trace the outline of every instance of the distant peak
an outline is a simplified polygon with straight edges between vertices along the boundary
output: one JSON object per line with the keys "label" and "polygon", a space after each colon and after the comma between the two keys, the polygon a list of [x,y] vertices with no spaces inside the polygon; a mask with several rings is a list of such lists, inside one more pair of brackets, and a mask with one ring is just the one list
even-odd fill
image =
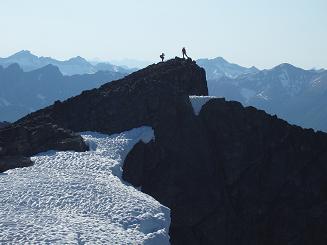
{"label": "distant peak", "polygon": [[26,50],[21,50],[23,51],[20,51],[16,53],[9,57],[21,57],[36,56],[34,55],[30,52],[31,51]]}
{"label": "distant peak", "polygon": [[294,66],[288,63],[282,63],[279,65],[277,66],[284,67],[294,67]]}
{"label": "distant peak", "polygon": [[76,62],[87,62],[87,60],[80,56],[76,56],[76,57],[71,58],[67,61]]}
{"label": "distant peak", "polygon": [[260,71],[257,67],[253,66],[252,65],[249,69],[252,71]]}
{"label": "distant peak", "polygon": [[47,65],[42,68],[39,69],[42,69],[54,70],[58,70],[60,69],[56,66],[52,64],[49,64]]}
{"label": "distant peak", "polygon": [[288,63],[283,63],[273,68],[273,70],[288,69],[286,70],[293,69],[301,69],[299,68],[298,68]]}
{"label": "distant peak", "polygon": [[220,57],[212,58],[213,59],[207,58],[200,59],[197,61],[204,62],[208,62],[223,63],[228,63],[228,61],[227,61],[222,57],[218,56]]}
{"label": "distant peak", "polygon": [[213,59],[213,60],[226,63],[228,62],[222,57],[217,57]]}
{"label": "distant peak", "polygon": [[62,74],[57,66],[50,64],[49,64],[45,66],[36,70],[32,71],[30,72],[34,72],[34,71],[39,72],[50,74],[58,74],[62,75]]}
{"label": "distant peak", "polygon": [[22,50],[18,52],[17,51],[16,55],[25,54],[30,54],[32,53],[28,50]]}

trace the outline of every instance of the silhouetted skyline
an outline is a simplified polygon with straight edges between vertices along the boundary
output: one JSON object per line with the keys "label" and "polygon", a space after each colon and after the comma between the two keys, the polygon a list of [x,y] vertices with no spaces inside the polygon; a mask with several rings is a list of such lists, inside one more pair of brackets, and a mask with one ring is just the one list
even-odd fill
{"label": "silhouetted skyline", "polygon": [[28,1],[10,0],[2,0],[0,6],[0,21],[2,27],[0,43],[0,57],[4,57],[24,49],[39,55],[63,59],[79,55],[89,59],[116,60],[127,58],[142,60],[159,61],[159,56],[163,51],[168,59],[177,55],[181,57],[181,48],[185,46],[190,56],[195,59],[221,56],[233,62],[248,67],[253,65],[259,68],[270,68],[280,63],[287,62],[303,68],[327,68],[326,48],[327,38],[327,17],[325,13],[327,6],[327,0],[277,0],[273,1],[263,0],[236,1],[218,0],[190,1],[182,0],[178,1],[168,0],[164,1],[142,0],[137,1],[129,0],[116,1],[100,0],[89,1],[77,0],[64,1],[62,0],[52,1],[32,0]]}

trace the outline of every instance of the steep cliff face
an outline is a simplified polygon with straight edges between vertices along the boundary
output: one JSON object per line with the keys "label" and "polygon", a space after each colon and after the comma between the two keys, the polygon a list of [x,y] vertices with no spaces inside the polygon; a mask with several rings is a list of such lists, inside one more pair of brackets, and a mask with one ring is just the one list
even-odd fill
{"label": "steep cliff face", "polygon": [[80,136],[73,132],[94,131],[111,134],[146,125],[155,127],[167,113],[177,114],[175,106],[182,100],[187,100],[187,94],[208,95],[205,79],[205,72],[192,61],[177,58],[164,63],[157,64],[132,74],[122,79],[104,85],[98,89],[86,91],[80,95],[69,99],[63,102],[57,101],[51,106],[31,114],[19,120],[10,126],[0,130],[0,157],[11,156],[30,156],[37,153],[53,149],[58,150],[65,150],[86,151],[87,147]]}
{"label": "steep cliff face", "polygon": [[203,106],[199,116],[191,116],[191,112],[184,111],[185,115],[171,119],[179,124],[175,126],[176,131],[171,129],[150,144],[139,143],[127,157],[124,167],[124,178],[136,186],[141,186],[143,191],[153,196],[172,209],[171,239],[174,244],[323,244],[327,241],[325,224],[326,220],[327,182],[324,176],[327,174],[327,138],[326,134],[301,129],[269,115],[252,107],[244,108],[238,102],[227,102],[222,99],[213,99]]}
{"label": "steep cliff face", "polygon": [[[89,130],[111,133],[121,132],[127,129],[149,124],[153,124],[154,120],[153,115],[159,112],[154,110],[161,100],[188,94],[207,95],[208,91],[205,81],[205,72],[193,62],[179,59],[175,59],[164,63],[160,63],[139,71],[128,76],[123,79],[106,84],[99,88],[83,92],[80,96],[73,97],[62,103],[58,102],[52,106],[19,120],[17,123],[21,124],[40,119],[53,122],[61,126],[76,131],[74,132]],[[162,108],[168,111],[170,108]]]}
{"label": "steep cliff face", "polygon": [[[171,209],[172,222],[170,229],[171,243],[177,244],[325,244],[327,240],[326,234],[327,202],[327,135],[289,125],[284,121],[251,107],[245,108],[236,102],[227,102],[223,99],[212,99],[203,106],[199,114],[195,114],[189,95],[208,95],[204,71],[191,60],[176,59],[154,65],[94,90],[84,92],[80,95],[31,114],[0,131],[0,159],[14,153],[25,156],[56,147],[62,150],[87,150],[87,145],[73,132],[88,131],[95,131],[112,134],[145,125],[154,128],[155,139],[147,144],[141,142],[136,145],[126,158],[123,170],[123,178],[135,186],[142,187],[142,191],[149,194]],[[43,134],[36,127],[51,127],[46,135],[55,135],[55,140],[36,140],[35,134]],[[21,143],[34,141],[32,149]]]}

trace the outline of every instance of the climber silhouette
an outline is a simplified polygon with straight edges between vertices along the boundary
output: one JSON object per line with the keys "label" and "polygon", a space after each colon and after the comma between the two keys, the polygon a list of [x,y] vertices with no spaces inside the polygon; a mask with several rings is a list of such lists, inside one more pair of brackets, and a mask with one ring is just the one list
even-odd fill
{"label": "climber silhouette", "polygon": [[188,59],[189,57],[187,55],[185,47],[182,48],[183,59],[185,59],[185,55]]}
{"label": "climber silhouette", "polygon": [[163,52],[160,56],[160,57],[163,63],[165,56],[165,54]]}

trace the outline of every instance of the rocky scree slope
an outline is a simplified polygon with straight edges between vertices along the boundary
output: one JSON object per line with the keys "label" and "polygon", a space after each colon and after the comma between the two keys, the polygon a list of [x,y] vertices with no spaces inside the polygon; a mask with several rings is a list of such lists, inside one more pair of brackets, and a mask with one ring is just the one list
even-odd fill
{"label": "rocky scree slope", "polygon": [[[154,65],[94,90],[87,91],[64,102],[58,102],[51,106],[28,116],[0,131],[0,156],[4,157],[21,155],[28,156],[49,149],[61,149],[83,151],[88,148],[81,138],[73,132],[96,131],[109,134],[123,131],[145,125],[154,128],[155,139],[146,144],[138,142],[127,157],[123,169],[123,178],[171,209],[171,219],[170,235],[172,244],[325,244],[327,240],[327,182],[325,177],[327,173],[327,134],[289,125],[284,121],[251,107],[244,108],[239,102],[227,102],[223,99],[212,99],[203,106],[199,115],[195,115],[188,95],[208,95],[204,70],[191,61],[176,59]],[[48,138],[44,140],[44,130],[48,130],[46,134]],[[34,144],[26,145],[31,140]]]}

